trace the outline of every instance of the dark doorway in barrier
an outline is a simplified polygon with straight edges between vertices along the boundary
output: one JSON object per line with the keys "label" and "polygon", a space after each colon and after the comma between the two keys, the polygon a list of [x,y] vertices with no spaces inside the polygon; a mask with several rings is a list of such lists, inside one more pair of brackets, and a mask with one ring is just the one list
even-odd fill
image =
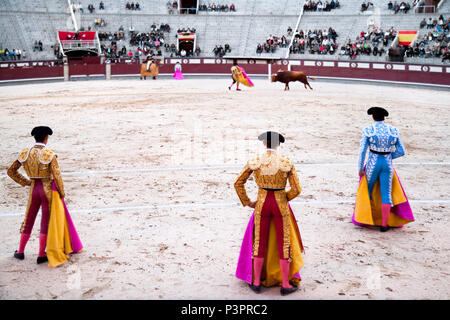
{"label": "dark doorway in barrier", "polygon": [[179,52],[181,53],[182,49],[186,51],[186,57],[192,56],[194,51],[194,40],[179,40]]}
{"label": "dark doorway in barrier", "polygon": [[197,14],[198,2],[197,0],[179,0],[179,10],[181,14]]}

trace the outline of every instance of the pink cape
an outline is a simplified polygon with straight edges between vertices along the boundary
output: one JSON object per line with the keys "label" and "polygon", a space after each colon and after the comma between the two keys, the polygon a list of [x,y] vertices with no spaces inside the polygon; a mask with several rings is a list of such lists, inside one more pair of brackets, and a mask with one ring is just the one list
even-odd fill
{"label": "pink cape", "polygon": [[177,69],[173,75],[173,78],[177,80],[181,80],[185,78],[184,77],[180,69]]}
{"label": "pink cape", "polygon": [[245,78],[246,80],[247,78],[248,83],[250,86],[254,86],[253,82],[251,80],[248,76],[243,68],[242,67],[240,68],[242,73]]}
{"label": "pink cape", "polygon": [[[254,217],[254,212],[253,212],[245,232],[241,247],[235,275],[238,279],[242,280],[250,284],[252,283],[253,267],[252,255],[253,241]],[[301,277],[298,271],[293,276],[301,280]]]}
{"label": "pink cape", "polygon": [[[406,200],[406,201],[393,206],[391,209],[391,214],[394,214],[399,217],[410,221],[414,221],[415,219],[412,212],[409,202],[403,187],[397,174],[394,169],[395,174],[394,179],[396,178],[401,188],[401,192],[402,192]],[[352,222],[356,225],[366,227],[374,226],[373,225],[361,223],[356,221],[355,217],[356,201],[355,204],[354,211],[352,217]],[[396,226],[396,228],[401,228],[404,226]],[[359,180],[361,184],[362,177],[360,177],[361,178]],[[379,190],[375,190],[375,192],[379,192]],[[368,194],[368,189],[367,192]]]}

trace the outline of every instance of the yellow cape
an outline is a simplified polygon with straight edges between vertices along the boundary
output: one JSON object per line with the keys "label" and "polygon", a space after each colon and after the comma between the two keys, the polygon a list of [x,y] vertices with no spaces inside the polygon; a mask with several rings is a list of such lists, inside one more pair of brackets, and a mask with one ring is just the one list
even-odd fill
{"label": "yellow cape", "polygon": [[49,267],[56,267],[67,261],[68,255],[73,251],[71,245],[70,235],[65,213],[65,209],[59,194],[58,191],[52,190],[51,211],[48,229],[47,244],[47,255],[49,263]]}
{"label": "yellow cape", "polygon": [[[354,213],[354,218],[356,222],[373,226],[381,226],[381,195],[379,181],[376,182],[372,191],[372,200],[369,199],[368,185],[366,176],[363,176],[360,182],[357,194]],[[395,170],[392,181],[392,197],[393,205],[396,206],[408,201],[403,191]],[[387,223],[388,226],[395,227],[402,226],[414,220],[412,220],[403,218],[393,213],[392,208]]]}

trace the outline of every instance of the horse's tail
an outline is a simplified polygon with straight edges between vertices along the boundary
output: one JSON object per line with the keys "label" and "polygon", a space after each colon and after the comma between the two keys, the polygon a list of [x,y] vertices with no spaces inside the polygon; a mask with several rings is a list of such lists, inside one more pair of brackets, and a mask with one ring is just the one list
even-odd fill
{"label": "horse's tail", "polygon": [[312,80],[316,80],[316,78],[315,77],[311,77],[307,76],[308,79]]}

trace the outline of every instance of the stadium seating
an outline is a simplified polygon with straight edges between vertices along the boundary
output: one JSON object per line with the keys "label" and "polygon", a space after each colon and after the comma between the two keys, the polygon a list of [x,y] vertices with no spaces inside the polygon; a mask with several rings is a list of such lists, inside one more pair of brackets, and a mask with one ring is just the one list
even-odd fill
{"label": "stadium seating", "polygon": [[[286,30],[290,25],[294,33],[304,1],[292,0],[223,0],[222,3],[235,4],[237,12],[202,12],[196,15],[186,14],[168,14],[166,0],[147,0],[139,1],[141,10],[125,10],[126,0],[104,0],[105,10],[98,10],[99,0],[74,0],[75,5],[81,2],[85,13],[75,12],[76,22],[86,30],[91,26],[92,31],[115,32],[122,25],[126,31],[132,25],[137,32],[148,32],[153,21],[157,24],[166,23],[170,25],[171,31],[166,37],[166,42],[170,44],[176,41],[176,30],[180,27],[196,27],[197,45],[201,48],[202,56],[214,57],[213,49],[216,45],[228,43],[232,49],[231,56],[256,56],[255,50],[258,43],[263,43],[270,34],[280,37],[287,34]],[[54,59],[52,47],[57,41],[57,31],[73,31],[74,27],[67,0],[41,0],[18,2],[10,0],[0,0],[0,47],[10,49],[15,48],[26,49],[28,59]],[[301,30],[333,28],[339,35],[337,42],[339,47],[349,39],[354,40],[361,31],[367,30],[368,24],[373,24],[385,29],[393,27],[397,30],[418,30],[420,38],[426,31],[418,27],[424,17],[437,17],[442,14],[446,17],[450,16],[450,1],[446,0],[435,14],[415,14],[413,8],[406,14],[401,13],[395,14],[387,8],[388,0],[371,0],[374,6],[365,12],[360,12],[361,0],[341,0],[340,8],[325,12],[303,12],[297,29]],[[336,55],[327,55],[291,54],[289,58],[316,59],[349,59]],[[260,57],[287,57],[289,48],[278,48],[274,54],[264,53]],[[32,53],[34,40],[42,40],[45,51]],[[128,32],[125,32],[127,38],[118,42],[118,47],[125,46],[133,51],[138,48],[130,48]],[[361,56],[356,59],[379,61],[387,57]],[[105,19],[106,27],[99,27],[94,24],[94,19]],[[93,4],[96,10],[91,14],[87,9],[88,4]],[[439,59],[428,58],[427,63],[440,63]],[[414,62],[425,59],[411,57],[408,61]],[[412,4],[412,0],[407,1]]]}

